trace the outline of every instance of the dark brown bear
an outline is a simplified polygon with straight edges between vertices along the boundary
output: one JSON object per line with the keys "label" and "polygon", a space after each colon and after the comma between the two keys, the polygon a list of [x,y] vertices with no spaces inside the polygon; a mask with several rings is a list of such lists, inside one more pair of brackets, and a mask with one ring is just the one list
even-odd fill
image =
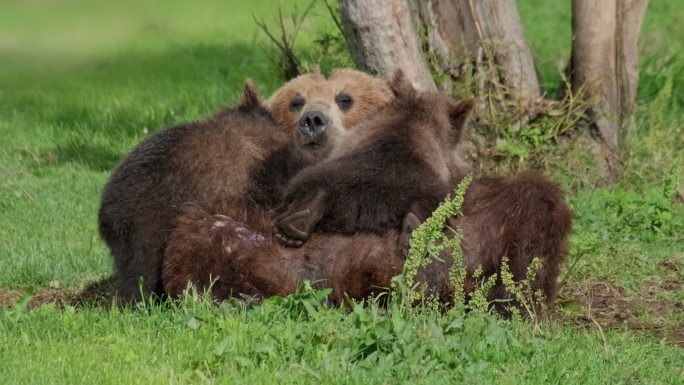
{"label": "dark brown bear", "polygon": [[[139,279],[143,280],[142,291],[162,295],[163,291],[160,279],[162,258],[170,230],[179,213],[180,206],[189,201],[209,203],[220,198],[227,206],[244,206],[267,203],[273,199],[265,195],[250,195],[250,175],[258,170],[258,165],[267,155],[286,148],[287,136],[278,129],[271,114],[260,104],[252,84],[247,83],[243,100],[237,108],[223,110],[214,117],[205,121],[186,124],[164,130],[148,138],[135,148],[114,172],[104,189],[99,214],[100,234],[110,248],[114,259],[116,280],[108,295],[116,295],[123,303],[140,297]],[[293,169],[298,167],[287,165]]]}
{"label": "dark brown bear", "polygon": [[[535,173],[513,178],[500,178],[486,177],[473,180],[466,193],[461,211],[463,215],[450,218],[446,226],[452,229],[459,229],[462,233],[461,247],[466,275],[464,291],[470,293],[477,288],[478,283],[473,276],[476,269],[481,268],[483,279],[496,275],[496,281],[488,296],[490,301],[497,300],[494,305],[501,314],[508,314],[507,306],[520,306],[505,288],[500,276],[503,258],[508,257],[508,267],[517,283],[526,278],[528,268],[534,258],[539,258],[542,266],[535,274],[531,287],[534,291],[541,290],[547,307],[552,305],[556,295],[559,269],[568,251],[568,236],[571,229],[572,213],[564,200],[561,188]],[[442,253],[441,257],[418,274],[417,281],[426,283],[430,292],[437,295],[442,302],[448,305],[453,298],[453,287],[448,278],[448,271],[453,262],[450,250]],[[519,309],[537,311],[533,301],[529,301],[530,309]]]}
{"label": "dark brown bear", "polygon": [[[334,71],[329,81],[319,74],[303,75],[286,84],[262,108],[252,84],[247,84],[244,97],[239,107],[222,111],[206,121],[191,123],[167,129],[148,138],[132,151],[116,170],[104,189],[99,216],[100,233],[114,255],[115,281],[107,294],[124,303],[140,298],[139,281],[142,277],[142,292],[162,296],[161,270],[163,255],[171,229],[185,203],[194,202],[247,212],[270,209],[282,194],[282,189],[294,172],[328,154],[337,141],[345,135],[347,127],[355,125],[393,97],[386,83],[357,71]],[[316,130],[309,129],[312,121],[317,122]]]}
{"label": "dark brown bear", "polygon": [[365,298],[385,290],[389,285],[391,278],[401,272],[403,261],[399,247],[397,230],[390,230],[385,235],[365,234],[350,236],[338,234],[316,234],[301,248],[290,248],[279,245],[271,237],[270,228],[274,224],[269,214],[264,212],[259,216],[228,216],[220,214],[212,215],[205,209],[196,205],[188,205],[173,231],[165,255],[163,277],[166,292],[173,297],[179,297],[191,282],[199,291],[210,290],[213,297],[217,299],[254,297],[263,298],[293,294],[306,279],[318,287],[329,287],[333,289],[330,299],[337,304],[343,303],[345,293],[353,298]]}
{"label": "dark brown bear", "polygon": [[[345,293],[355,299],[362,299],[388,289],[393,276],[401,274],[403,266],[403,252],[398,231],[390,230],[381,235],[367,233],[350,235],[316,233],[300,248],[287,248],[276,243],[268,230],[274,221],[267,213],[254,217],[246,217],[238,213],[230,216],[212,215],[199,206],[187,206],[173,231],[164,261],[164,281],[167,292],[173,296],[179,296],[191,281],[200,290],[210,289],[213,297],[220,299],[243,295],[264,298],[291,294],[307,279],[319,286],[333,288],[330,300],[337,305],[343,302]],[[567,253],[567,239],[570,228],[571,214],[558,187],[540,176],[530,175],[517,178],[475,178],[467,192],[462,209],[463,215],[449,219],[449,228],[462,230],[462,250],[468,275],[464,289],[469,294],[477,287],[472,274],[481,265],[484,278],[499,274],[503,257],[507,256],[515,281],[523,280],[532,258],[539,257],[542,264],[531,287],[544,293],[547,305],[552,305],[555,297],[559,267]],[[416,281],[424,284],[445,305],[452,305],[453,288],[448,278],[448,271],[452,264],[451,251],[444,251],[440,258],[418,273]],[[490,300],[505,300],[511,297],[498,279],[489,296]],[[415,220],[406,218],[403,232],[410,232],[415,225]],[[507,315],[504,305],[517,305],[513,302],[498,302],[497,310]]]}
{"label": "dark brown bear", "polygon": [[277,239],[287,246],[299,246],[308,239],[314,230],[325,232],[351,234],[358,232],[382,233],[389,229],[397,229],[410,210],[426,218],[449,191],[452,181],[458,174],[453,151],[473,103],[472,99],[456,103],[437,93],[417,93],[401,72],[397,72],[391,86],[396,98],[378,113],[355,129],[355,135],[344,137],[325,160],[303,170],[290,181],[285,191],[281,213],[276,219],[275,232]]}

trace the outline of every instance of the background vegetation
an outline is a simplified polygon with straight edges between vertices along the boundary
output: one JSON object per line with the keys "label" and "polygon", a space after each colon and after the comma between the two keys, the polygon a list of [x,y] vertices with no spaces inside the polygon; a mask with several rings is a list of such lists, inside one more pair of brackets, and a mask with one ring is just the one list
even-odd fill
{"label": "background vegetation", "polygon": [[[37,298],[56,299],[112,272],[110,258],[97,234],[96,219],[100,191],[115,164],[146,135],[178,122],[199,119],[238,99],[244,78],[252,77],[266,96],[283,82],[276,73],[276,54],[255,24],[252,15],[271,23],[276,12],[273,1],[94,1],[74,0],[24,2],[0,1],[0,303],[0,382],[5,383],[405,383],[657,383],[684,383],[684,184],[684,32],[684,11],[677,0],[652,0],[641,35],[641,77],[636,123],[629,133],[623,174],[613,187],[595,187],[592,160],[581,149],[553,150],[555,138],[545,134],[543,124],[509,138],[522,152],[503,151],[502,164],[507,167],[531,157],[566,188],[575,216],[571,254],[564,269],[558,309],[539,331],[526,321],[504,322],[480,313],[466,316],[458,309],[445,315],[426,310],[355,308],[351,313],[319,305],[321,293],[309,291],[247,310],[236,304],[213,305],[191,295],[181,304],[148,305],[120,311],[61,308],[52,303],[30,308],[27,293],[35,292]],[[570,4],[564,0],[519,0],[526,33],[546,85],[555,88],[570,51]],[[295,47],[306,66],[322,61],[323,70],[351,63],[325,7],[318,1],[303,23]],[[309,2],[282,2],[284,15],[301,14]]]}

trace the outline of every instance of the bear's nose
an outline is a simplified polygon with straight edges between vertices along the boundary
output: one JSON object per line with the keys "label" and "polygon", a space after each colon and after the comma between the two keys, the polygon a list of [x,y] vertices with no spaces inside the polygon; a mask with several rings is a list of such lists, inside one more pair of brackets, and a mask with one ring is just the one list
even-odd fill
{"label": "bear's nose", "polygon": [[301,133],[313,139],[317,138],[326,130],[327,126],[327,118],[322,112],[318,111],[309,111],[304,113],[299,122],[299,129]]}

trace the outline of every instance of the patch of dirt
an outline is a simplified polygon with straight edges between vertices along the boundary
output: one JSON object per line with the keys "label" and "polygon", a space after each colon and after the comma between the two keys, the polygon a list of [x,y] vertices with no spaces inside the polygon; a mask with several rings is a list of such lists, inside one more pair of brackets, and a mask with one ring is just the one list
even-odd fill
{"label": "patch of dirt", "polygon": [[[28,308],[33,308],[42,304],[53,303],[59,306],[70,303],[75,296],[76,292],[72,292],[53,288],[40,288],[35,291],[28,302]],[[6,308],[23,300],[27,294],[26,289],[15,289],[13,290],[0,290],[0,307]]]}
{"label": "patch of dirt", "polygon": [[673,258],[671,259],[665,259],[659,262],[659,266],[669,275],[678,275],[684,268],[682,261],[684,259],[680,258],[677,259]]}
{"label": "patch of dirt", "polygon": [[0,289],[0,308],[7,308],[26,299],[30,295],[30,299],[28,299],[27,308],[32,309],[41,305],[48,304],[54,304],[59,307],[67,305],[80,306],[81,304],[95,302],[102,298],[106,288],[111,283],[111,278],[92,283],[86,286],[69,289],[60,289],[58,284],[51,282],[49,287],[36,289],[32,294],[28,293],[26,289]]}
{"label": "patch of dirt", "polygon": [[[680,291],[684,286],[684,281],[672,279],[659,281],[655,280],[644,281],[644,294],[640,296],[629,295],[625,289],[615,284],[607,282],[593,282],[580,285],[564,295],[568,300],[561,300],[561,309],[555,309],[553,317],[571,321],[579,326],[596,329],[599,325],[603,331],[615,328],[627,327],[629,329],[641,331],[651,335],[656,338],[663,338],[684,348],[684,323],[679,319],[684,311],[684,302],[669,299],[667,295]],[[569,304],[579,304],[579,309],[570,312],[561,310]]]}

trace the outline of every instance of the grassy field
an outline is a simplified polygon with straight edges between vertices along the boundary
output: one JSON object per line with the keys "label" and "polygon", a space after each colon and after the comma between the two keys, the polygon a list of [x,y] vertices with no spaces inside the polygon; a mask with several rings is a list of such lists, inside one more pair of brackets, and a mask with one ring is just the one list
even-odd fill
{"label": "grassy field", "polygon": [[[471,383],[684,384],[684,40],[684,11],[677,0],[652,0],[641,35],[641,79],[635,127],[628,134],[624,172],[615,187],[594,187],[583,173],[568,173],[564,163],[592,166],[585,159],[571,158],[550,162],[547,171],[567,189],[575,215],[571,254],[564,270],[558,311],[538,330],[527,321],[505,322],[486,315],[465,315],[459,310],[440,315],[429,310],[358,308],[350,313],[320,305],[316,291],[270,301],[249,310],[227,303],[217,307],[192,296],[179,304],[143,305],[127,310],[78,309],[47,304],[29,309],[26,291],[50,298],[111,274],[111,260],[97,233],[96,216],[101,188],[118,161],[146,135],[178,122],[201,118],[238,99],[245,77],[253,78],[265,96],[280,85],[270,47],[253,22],[253,16],[273,21],[277,3],[269,0],[237,1],[125,0],[117,2],[74,0],[25,2],[0,0],[0,305],[0,384],[218,383]],[[570,51],[570,9],[567,1],[519,0],[519,7],[544,83],[554,88]],[[297,46],[312,63],[323,55],[315,39],[335,30],[322,4],[317,4],[305,23]],[[307,5],[307,1],[283,2],[287,14]],[[338,55],[325,57],[327,65],[349,59]]]}

